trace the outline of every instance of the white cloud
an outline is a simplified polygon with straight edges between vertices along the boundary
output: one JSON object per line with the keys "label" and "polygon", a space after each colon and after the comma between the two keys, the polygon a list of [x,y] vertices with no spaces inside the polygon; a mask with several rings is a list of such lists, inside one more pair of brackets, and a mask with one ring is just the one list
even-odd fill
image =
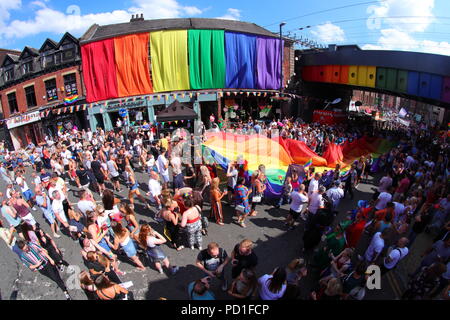
{"label": "white cloud", "polygon": [[450,43],[444,41],[440,42],[428,40],[418,40],[414,39],[411,35],[405,32],[394,29],[383,29],[376,45],[370,44],[363,45],[361,49],[370,50],[389,50],[412,51],[427,53],[431,53],[445,55],[450,55]]}
{"label": "white cloud", "polygon": [[[376,28],[382,28],[384,23],[390,28],[391,28],[406,32],[423,32],[434,20],[433,10],[434,6],[434,0],[386,0],[377,5],[368,7],[367,12],[370,16],[367,22],[369,27]],[[405,17],[417,17],[415,18],[403,18]],[[393,17],[395,19],[389,19]]]}
{"label": "white cloud", "polygon": [[[434,0],[387,0],[376,6],[370,6],[366,12],[370,14],[367,25],[370,30],[380,29],[380,36],[377,41],[377,44],[367,44],[362,46],[363,49],[370,50],[398,50],[450,55],[450,43],[446,41],[416,40],[415,35],[423,33],[435,20],[433,12],[434,6]],[[388,19],[382,17],[404,17],[406,16],[417,16],[420,18],[410,18]],[[383,24],[388,26],[383,28]]]}
{"label": "white cloud", "polygon": [[338,26],[333,24],[329,22],[326,23],[318,26],[314,28],[311,32],[316,38],[318,42],[326,43],[327,44],[332,43],[336,43],[341,42],[345,40],[345,33],[343,29]]}
{"label": "white cloud", "polygon": [[0,0],[0,27],[3,27],[5,24],[10,18],[10,11],[15,10],[17,10],[21,8],[22,4],[21,0]]}
{"label": "white cloud", "polygon": [[67,8],[66,12],[58,11],[48,7],[46,4],[47,0],[33,2],[34,7],[33,11],[34,15],[31,19],[25,20],[14,20],[10,21],[10,10],[17,10],[22,8],[22,2],[19,0],[0,0],[0,42],[7,40],[21,38],[34,35],[45,32],[62,34],[67,31],[79,36],[88,29],[92,24],[96,23],[101,25],[126,22],[130,20],[132,14],[144,14],[145,19],[177,18],[184,16],[193,16],[201,14],[202,10],[193,6],[184,6],[175,0],[133,0],[134,6],[124,10],[116,10],[109,12],[90,14],[83,14],[83,7],[71,6]]}
{"label": "white cloud", "polygon": [[239,20],[241,17],[241,10],[233,8],[228,8],[226,14],[220,17],[216,17],[217,19],[234,20]]}

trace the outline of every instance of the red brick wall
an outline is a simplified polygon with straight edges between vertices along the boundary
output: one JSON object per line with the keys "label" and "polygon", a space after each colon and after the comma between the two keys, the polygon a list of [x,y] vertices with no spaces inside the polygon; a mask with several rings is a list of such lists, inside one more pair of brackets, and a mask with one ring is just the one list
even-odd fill
{"label": "red brick wall", "polygon": [[285,43],[285,45],[283,55],[283,72],[284,86],[286,86],[288,82],[291,78],[293,76],[295,64],[295,53],[294,46]]}
{"label": "red brick wall", "polygon": [[19,113],[24,113],[28,111],[28,108],[26,100],[24,87],[34,82],[37,107],[42,107],[50,103],[46,100],[46,93],[44,79],[51,77],[56,76],[56,82],[58,90],[58,101],[52,101],[52,105],[57,102],[63,103],[63,99],[67,96],[64,90],[64,78],[62,74],[72,71],[76,71],[77,87],[79,96],[84,96],[83,88],[81,84],[81,78],[78,65],[60,70],[56,72],[46,74],[38,77],[0,91],[1,101],[4,117],[5,119],[10,117],[10,110],[8,102],[7,93],[15,89],[16,91],[16,97],[19,110]]}

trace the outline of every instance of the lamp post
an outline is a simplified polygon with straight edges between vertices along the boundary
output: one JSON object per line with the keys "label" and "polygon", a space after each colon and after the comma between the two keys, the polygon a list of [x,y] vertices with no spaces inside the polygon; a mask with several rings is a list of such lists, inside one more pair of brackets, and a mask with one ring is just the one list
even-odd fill
{"label": "lamp post", "polygon": [[282,90],[283,86],[283,53],[282,36],[282,27],[287,24],[284,22],[283,22],[279,24],[280,30],[280,70],[281,68],[280,72],[281,76],[280,83],[280,91]]}

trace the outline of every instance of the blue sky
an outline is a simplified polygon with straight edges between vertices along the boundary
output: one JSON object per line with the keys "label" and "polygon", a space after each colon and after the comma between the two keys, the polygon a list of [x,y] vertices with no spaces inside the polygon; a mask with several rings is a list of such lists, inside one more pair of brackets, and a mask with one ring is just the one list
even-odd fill
{"label": "blue sky", "polygon": [[[404,50],[426,52],[450,55],[450,27],[450,0],[329,0],[325,1],[295,0],[268,1],[264,0],[234,0],[222,1],[200,0],[110,0],[106,1],[84,0],[0,0],[0,47],[21,50],[26,45],[39,48],[48,36],[58,42],[64,32],[68,31],[77,36],[81,36],[92,23],[105,24],[124,22],[128,21],[133,13],[144,13],[145,19],[188,17],[223,18],[253,22],[277,33],[280,21],[286,21],[284,33],[290,32],[290,36],[307,38],[323,45],[334,43],[339,44],[357,44],[366,49]],[[297,29],[310,26],[301,31]]]}

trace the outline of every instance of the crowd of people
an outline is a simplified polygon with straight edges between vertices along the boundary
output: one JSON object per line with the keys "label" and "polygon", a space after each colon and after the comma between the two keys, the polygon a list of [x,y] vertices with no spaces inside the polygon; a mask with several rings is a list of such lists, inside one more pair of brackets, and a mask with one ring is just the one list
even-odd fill
{"label": "crowd of people", "polygon": [[[60,275],[69,264],[55,240],[63,235],[79,243],[85,269],[79,276],[80,284],[88,299],[113,300],[134,298],[123,281],[125,273],[119,269],[119,258],[124,258],[139,271],[146,272],[147,265],[162,274],[173,275],[179,271],[179,266],[174,266],[165,253],[169,250],[199,250],[193,257],[193,262],[206,276],[186,285],[188,300],[213,300],[216,296],[211,287],[212,278],[220,280],[222,290],[228,293],[230,299],[256,299],[269,300],[302,298],[316,300],[364,299],[368,266],[379,265],[383,275],[395,269],[400,261],[411,255],[412,245],[419,234],[426,233],[434,235],[434,243],[424,254],[420,266],[410,274],[408,288],[403,294],[402,299],[448,299],[449,281],[450,231],[449,155],[448,138],[437,136],[435,132],[418,128],[383,130],[348,124],[332,126],[308,124],[290,119],[262,124],[251,120],[221,130],[245,134],[253,132],[270,136],[278,128],[281,136],[302,141],[319,154],[323,153],[329,143],[345,143],[369,134],[397,141],[398,146],[376,160],[378,171],[373,171],[374,160],[370,156],[358,158],[348,169],[339,167],[323,174],[308,168],[294,169],[285,179],[281,196],[273,200],[265,197],[268,182],[263,164],[248,177],[243,162],[233,158],[223,173],[211,159],[202,164],[187,162],[182,154],[187,142],[189,150],[196,147],[182,135],[170,138],[162,133],[157,141],[154,132],[141,129],[129,132],[126,137],[121,132],[98,130],[64,132],[40,145],[31,144],[25,149],[13,152],[0,145],[0,175],[7,187],[1,194],[1,213],[0,236],[25,266],[53,280],[70,300],[70,293]],[[224,227],[224,208],[233,210],[235,222],[245,229],[247,220],[257,215],[262,204],[289,210],[285,220],[286,232],[300,228],[301,258],[295,257],[289,265],[276,267],[270,274],[258,275],[255,267],[261,262],[254,251],[254,243],[246,238],[228,252],[216,242],[203,243],[210,221]],[[354,189],[378,175],[383,176],[374,190],[372,199],[358,201],[353,211],[340,212],[340,201],[347,197],[354,198]],[[159,232],[136,217],[136,210],[161,225]],[[305,297],[302,279],[309,277],[314,284]],[[34,217],[41,211],[49,227],[41,226]],[[136,171],[148,176],[148,183],[139,181]],[[128,189],[127,199],[121,199],[118,194],[124,187]],[[70,202],[69,191],[73,191],[78,201]],[[227,281],[229,264],[231,268],[231,282]],[[94,192],[101,196],[101,201],[95,201]],[[202,157],[194,152],[192,158]]]}

